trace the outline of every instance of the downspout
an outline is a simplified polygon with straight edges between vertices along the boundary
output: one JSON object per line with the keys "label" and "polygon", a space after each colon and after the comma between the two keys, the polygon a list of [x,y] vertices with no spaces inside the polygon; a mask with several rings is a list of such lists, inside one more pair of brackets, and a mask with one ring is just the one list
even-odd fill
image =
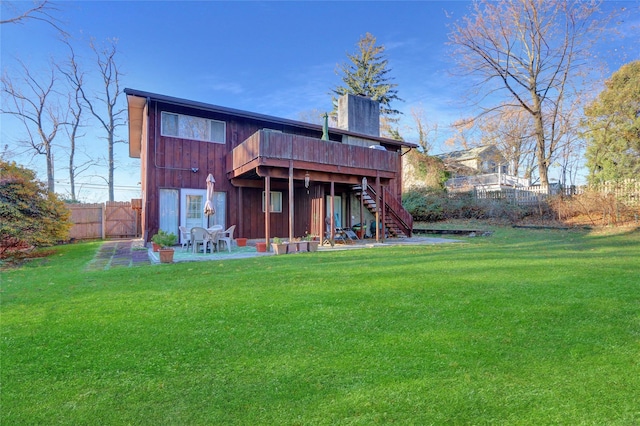
{"label": "downspout", "polygon": [[411,147],[409,147],[409,149],[400,155],[401,157],[410,152],[413,148]]}

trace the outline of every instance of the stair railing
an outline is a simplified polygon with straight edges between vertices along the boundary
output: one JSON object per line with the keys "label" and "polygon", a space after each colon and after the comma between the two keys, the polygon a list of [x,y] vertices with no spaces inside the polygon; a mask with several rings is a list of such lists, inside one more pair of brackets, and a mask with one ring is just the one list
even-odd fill
{"label": "stair railing", "polygon": [[[387,217],[391,217],[394,223],[405,235],[409,237],[412,235],[413,223],[413,219],[410,213],[403,207],[401,203],[390,191],[383,187],[383,189],[385,204],[385,214]],[[368,185],[365,189],[373,200],[377,202],[377,195],[375,190],[372,186]],[[361,197],[364,195],[364,191],[361,192]]]}

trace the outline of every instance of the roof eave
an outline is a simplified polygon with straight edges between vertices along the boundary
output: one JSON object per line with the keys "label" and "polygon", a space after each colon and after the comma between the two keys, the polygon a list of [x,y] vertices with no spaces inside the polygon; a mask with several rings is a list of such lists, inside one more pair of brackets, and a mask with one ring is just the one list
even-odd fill
{"label": "roof eave", "polygon": [[[127,88],[124,91],[128,98],[133,97],[143,98],[145,100],[153,100],[208,111],[221,113],[236,116],[301,128],[322,132],[322,126],[320,125],[293,120],[225,107],[163,95]],[[383,137],[361,134],[333,127],[329,129],[330,133],[367,139],[388,145],[402,147],[413,148],[417,148],[418,144]],[[131,146],[130,148],[130,157],[131,155]]]}

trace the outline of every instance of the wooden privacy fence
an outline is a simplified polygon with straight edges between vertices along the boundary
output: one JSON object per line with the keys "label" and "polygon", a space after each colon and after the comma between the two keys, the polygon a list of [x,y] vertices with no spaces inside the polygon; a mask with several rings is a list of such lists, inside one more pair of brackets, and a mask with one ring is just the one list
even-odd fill
{"label": "wooden privacy fence", "polygon": [[90,204],[66,204],[71,212],[72,227],[70,231],[70,238],[75,239],[84,239],[133,238],[141,236],[141,199],[134,199],[129,202],[110,202]]}

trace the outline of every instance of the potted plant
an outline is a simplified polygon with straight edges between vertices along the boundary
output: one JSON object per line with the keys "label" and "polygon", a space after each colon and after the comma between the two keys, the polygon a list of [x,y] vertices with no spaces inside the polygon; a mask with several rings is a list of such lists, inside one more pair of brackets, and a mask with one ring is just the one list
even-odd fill
{"label": "potted plant", "polygon": [[308,250],[308,240],[305,235],[305,237],[300,238],[297,243],[299,252],[307,252]]}
{"label": "potted plant", "polygon": [[304,238],[307,242],[308,246],[308,251],[311,252],[316,252],[318,248],[319,242],[319,240],[312,235],[310,234],[306,234]]}
{"label": "potted plant", "polygon": [[282,241],[282,239],[278,237],[274,237],[272,245],[274,253],[277,255],[282,254],[286,254],[287,252],[287,243]]}
{"label": "potted plant", "polygon": [[152,242],[158,244],[160,247],[159,254],[161,263],[173,263],[174,251],[173,246],[176,244],[178,239],[176,235],[172,233],[168,233],[163,230],[159,230],[157,234],[152,237]]}

